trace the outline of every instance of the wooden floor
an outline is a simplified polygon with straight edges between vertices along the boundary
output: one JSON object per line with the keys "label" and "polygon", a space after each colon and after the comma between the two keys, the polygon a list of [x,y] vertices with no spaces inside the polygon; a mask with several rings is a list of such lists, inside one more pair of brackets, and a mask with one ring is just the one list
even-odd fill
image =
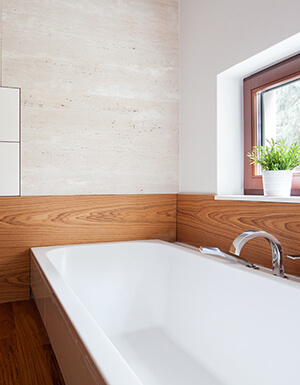
{"label": "wooden floor", "polygon": [[43,324],[37,309],[33,300],[0,304],[0,385],[65,385]]}

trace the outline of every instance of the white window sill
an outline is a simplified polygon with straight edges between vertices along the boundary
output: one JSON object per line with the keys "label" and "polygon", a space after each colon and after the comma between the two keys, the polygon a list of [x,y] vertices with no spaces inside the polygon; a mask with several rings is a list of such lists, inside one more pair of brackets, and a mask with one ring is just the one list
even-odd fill
{"label": "white window sill", "polygon": [[257,195],[215,195],[214,199],[217,200],[241,201],[248,201],[267,202],[271,202],[290,203],[300,203],[300,196],[280,197],[276,197]]}

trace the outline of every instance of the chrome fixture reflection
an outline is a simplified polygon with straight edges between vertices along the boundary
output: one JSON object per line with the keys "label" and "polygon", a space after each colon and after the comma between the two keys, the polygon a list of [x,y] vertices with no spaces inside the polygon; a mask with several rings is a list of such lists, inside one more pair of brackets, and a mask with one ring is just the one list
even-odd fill
{"label": "chrome fixture reflection", "polygon": [[223,251],[218,248],[212,247],[204,247],[200,246],[199,249],[200,252],[209,255],[221,257],[244,265],[248,267],[255,268],[256,268],[256,266],[250,262],[245,259],[234,254]]}
{"label": "chrome fixture reflection", "polygon": [[284,273],[283,258],[284,258],[283,249],[280,243],[276,237],[264,231],[256,230],[250,230],[252,231],[247,231],[239,235],[233,242],[229,250],[231,254],[232,253],[238,256],[240,253],[244,245],[250,240],[257,238],[261,238],[267,239],[271,247],[272,253],[272,266],[273,274],[277,276],[284,277]]}
{"label": "chrome fixture reflection", "polygon": [[287,255],[285,256],[293,260],[300,260],[300,255]]}

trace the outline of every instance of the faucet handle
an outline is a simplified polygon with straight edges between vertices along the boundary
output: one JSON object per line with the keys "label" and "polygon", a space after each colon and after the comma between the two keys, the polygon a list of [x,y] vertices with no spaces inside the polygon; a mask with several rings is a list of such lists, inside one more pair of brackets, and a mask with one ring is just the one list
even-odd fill
{"label": "faucet handle", "polygon": [[286,257],[291,259],[294,260],[300,260],[300,255],[286,255]]}

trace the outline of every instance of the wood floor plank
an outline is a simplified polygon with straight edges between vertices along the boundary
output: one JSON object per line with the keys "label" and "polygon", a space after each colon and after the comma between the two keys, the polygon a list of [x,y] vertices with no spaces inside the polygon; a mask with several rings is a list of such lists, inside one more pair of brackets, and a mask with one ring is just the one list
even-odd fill
{"label": "wood floor plank", "polygon": [[50,344],[50,342],[46,331],[35,303],[33,300],[27,300],[14,302],[12,304],[14,318],[19,317],[23,317],[25,316],[30,318],[32,323],[36,326],[34,327],[35,337],[35,343],[37,347],[45,345]]}
{"label": "wood floor plank", "polygon": [[0,304],[0,385],[63,385],[65,384],[50,343],[49,339],[35,304],[33,300]]}
{"label": "wood floor plank", "polygon": [[12,335],[15,329],[13,311],[12,304],[10,303],[3,303],[5,304],[0,304],[0,341],[4,338],[10,338]]}
{"label": "wood floor plank", "polygon": [[43,328],[42,330],[38,322],[36,324],[36,312],[29,300],[22,304],[13,303],[14,315],[14,319],[16,327],[16,336],[19,358],[18,356],[19,362],[20,375],[23,385],[53,385],[50,363],[43,347],[45,341],[47,341],[46,337],[41,335]]}
{"label": "wood floor plank", "polygon": [[24,385],[20,378],[20,374],[18,358],[18,353],[16,340],[15,342],[13,338],[11,339],[6,338],[0,341],[0,385]]}
{"label": "wood floor plank", "polygon": [[18,360],[18,352],[16,338],[13,310],[11,302],[6,304],[0,304],[0,385],[22,385],[22,382],[20,380],[20,375]]}

